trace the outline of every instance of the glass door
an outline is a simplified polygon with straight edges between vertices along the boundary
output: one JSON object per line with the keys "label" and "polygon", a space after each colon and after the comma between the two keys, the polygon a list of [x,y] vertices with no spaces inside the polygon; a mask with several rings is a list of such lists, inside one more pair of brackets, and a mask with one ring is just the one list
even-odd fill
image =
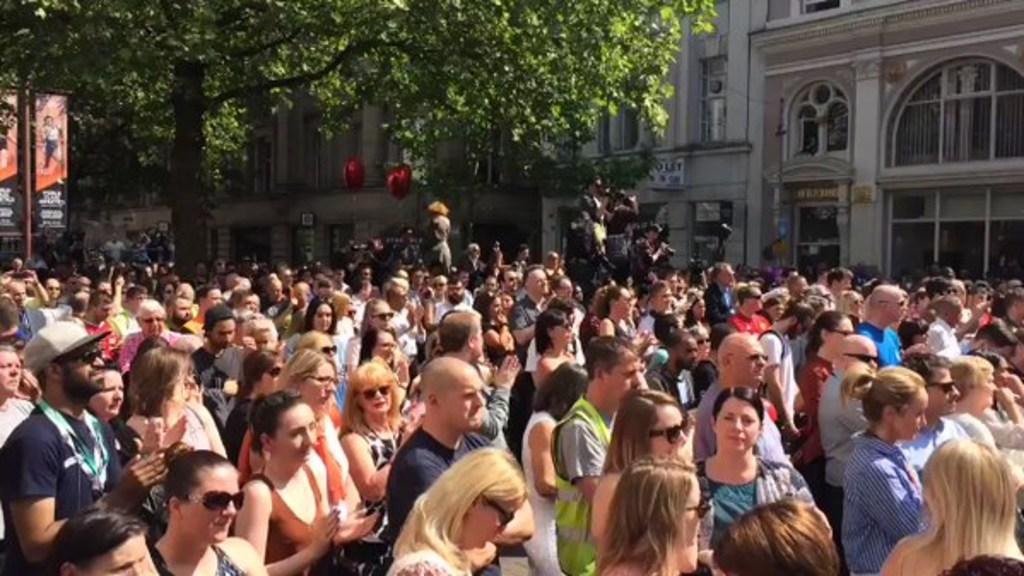
{"label": "glass door", "polygon": [[839,266],[841,255],[839,228],[837,220],[838,208],[833,204],[825,205],[798,205],[797,210],[797,268],[810,278],[815,278],[820,270]]}

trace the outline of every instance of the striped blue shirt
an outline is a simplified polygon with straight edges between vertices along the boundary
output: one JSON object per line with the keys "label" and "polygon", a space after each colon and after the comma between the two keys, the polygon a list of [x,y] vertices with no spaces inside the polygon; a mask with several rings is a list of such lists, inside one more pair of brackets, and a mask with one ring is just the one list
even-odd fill
{"label": "striped blue shirt", "polygon": [[886,559],[901,538],[920,532],[923,508],[920,482],[901,449],[869,434],[863,434],[854,438],[854,449],[845,471],[844,490],[844,513],[842,529],[842,540],[849,569],[852,574],[878,573]]}

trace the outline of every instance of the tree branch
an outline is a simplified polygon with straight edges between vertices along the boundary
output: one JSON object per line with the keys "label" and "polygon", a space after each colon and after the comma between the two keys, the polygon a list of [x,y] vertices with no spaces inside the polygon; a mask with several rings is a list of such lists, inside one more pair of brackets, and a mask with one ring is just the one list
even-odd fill
{"label": "tree branch", "polygon": [[229,101],[252,94],[278,89],[299,87],[322,79],[339,68],[349,59],[360,55],[373,48],[400,45],[379,40],[372,40],[367,42],[350,44],[343,50],[334,55],[324,66],[314,71],[276,79],[269,79],[262,82],[227,90],[218,95],[210,97],[208,101],[211,107],[217,107]]}
{"label": "tree branch", "polygon": [[298,37],[302,32],[299,28],[290,33],[279,37],[273,40],[256,45],[243,50],[239,50],[234,52],[228,52],[225,56],[226,59],[247,59],[258,55],[263,52],[273,49],[290,42]]}

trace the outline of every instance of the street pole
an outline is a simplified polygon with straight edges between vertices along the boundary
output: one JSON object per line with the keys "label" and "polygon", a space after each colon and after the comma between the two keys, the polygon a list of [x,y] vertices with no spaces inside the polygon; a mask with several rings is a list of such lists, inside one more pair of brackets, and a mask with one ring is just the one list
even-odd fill
{"label": "street pole", "polygon": [[22,158],[23,162],[22,179],[23,184],[22,189],[24,206],[25,254],[24,260],[27,265],[31,258],[33,250],[32,239],[33,194],[32,161],[35,143],[33,136],[32,123],[32,112],[31,91],[26,88],[20,91],[21,112],[20,125],[23,129],[22,140],[24,142]]}

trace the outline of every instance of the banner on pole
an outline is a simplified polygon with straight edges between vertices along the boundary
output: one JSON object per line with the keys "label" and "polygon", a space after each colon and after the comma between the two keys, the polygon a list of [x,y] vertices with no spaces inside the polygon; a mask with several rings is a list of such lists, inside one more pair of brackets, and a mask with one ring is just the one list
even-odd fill
{"label": "banner on pole", "polygon": [[41,232],[47,229],[64,229],[67,225],[68,125],[67,97],[63,95],[39,94],[35,100],[35,156],[34,230]]}
{"label": "banner on pole", "polygon": [[23,213],[22,194],[18,187],[19,160],[18,149],[18,97],[12,92],[0,92],[0,236],[17,236],[21,234],[21,224]]}

